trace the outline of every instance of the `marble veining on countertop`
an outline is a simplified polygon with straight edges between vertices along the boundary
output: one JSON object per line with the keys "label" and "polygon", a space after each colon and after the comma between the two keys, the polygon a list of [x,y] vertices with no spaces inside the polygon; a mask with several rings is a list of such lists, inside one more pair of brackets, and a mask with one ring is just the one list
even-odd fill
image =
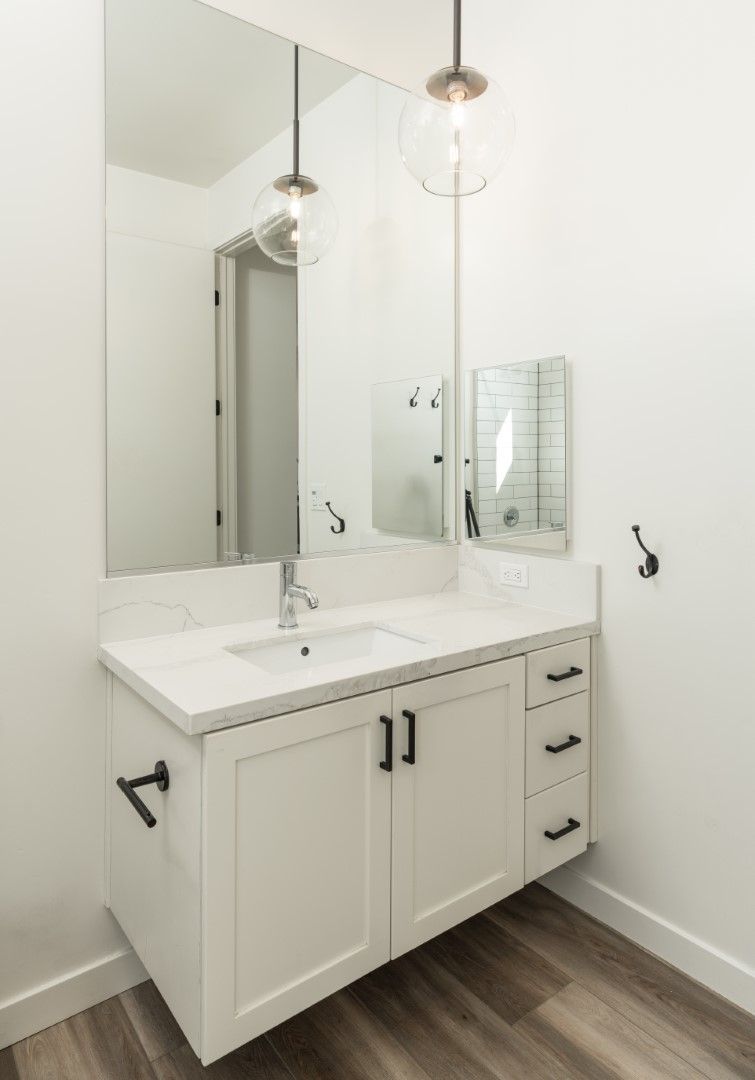
{"label": "marble veining on countertop", "polygon": [[[98,659],[115,675],[188,734],[200,734],[485,663],[597,633],[599,621],[464,592],[453,592],[412,597],[321,611],[299,611],[299,629],[286,632],[278,628],[275,618],[100,645]],[[388,667],[380,660],[366,656],[281,675],[269,674],[229,650],[260,642],[300,639],[304,646],[308,635],[375,624],[421,640],[411,661]]]}

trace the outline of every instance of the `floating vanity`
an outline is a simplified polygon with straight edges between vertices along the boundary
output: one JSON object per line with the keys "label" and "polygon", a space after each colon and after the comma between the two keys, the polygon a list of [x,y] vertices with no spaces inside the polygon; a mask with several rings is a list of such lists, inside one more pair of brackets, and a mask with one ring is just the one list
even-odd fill
{"label": "floating vanity", "polygon": [[[592,621],[461,591],[305,614],[297,631],[281,632],[273,619],[104,645],[99,656],[113,674],[110,726],[109,904],[199,1057],[207,1064],[334,991],[510,894],[581,851],[595,834],[595,801],[591,783],[595,716],[590,706]],[[156,762],[165,762],[169,784],[134,788],[156,822],[151,828],[115,784],[152,773]]]}
{"label": "floating vanity", "polygon": [[[155,87],[148,123],[128,119],[144,97],[144,59],[128,20],[108,4],[106,39],[117,60],[107,65],[107,580],[100,583],[100,660],[108,667],[107,902],[202,1062],[209,1063],[342,987],[496,902],[581,852],[597,835],[594,635],[598,633],[597,568],[556,557],[567,551],[569,366],[565,357],[508,357],[505,342],[483,369],[458,351],[458,217],[454,199],[434,199],[407,171],[396,146],[407,92],[192,0],[175,0],[164,13],[172,42],[202,42],[189,69],[230,122],[204,130],[174,120],[182,95]],[[326,191],[339,222],[314,264],[304,243]],[[300,129],[307,176],[278,177]],[[247,57],[238,80],[215,79],[231,55]],[[287,127],[293,82],[303,95],[295,126]]]}

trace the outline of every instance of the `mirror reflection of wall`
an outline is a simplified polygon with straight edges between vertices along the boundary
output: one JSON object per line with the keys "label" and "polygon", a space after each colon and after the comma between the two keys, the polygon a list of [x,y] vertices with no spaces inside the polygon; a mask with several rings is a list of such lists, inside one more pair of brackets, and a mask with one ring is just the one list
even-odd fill
{"label": "mirror reflection of wall", "polygon": [[[251,226],[251,208],[260,189],[291,168],[293,44],[193,0],[107,0],[107,222],[108,568],[110,572],[217,563],[231,556],[257,558],[375,547],[453,537],[452,470],[441,464],[433,474],[435,516],[428,531],[386,529],[373,514],[372,388],[378,383],[428,377],[444,380],[446,401],[453,400],[453,209],[449,201],[428,199],[400,163],[395,134],[405,92],[308,50],[300,50],[301,167],[322,182],[337,207],[340,231],[320,264],[297,271],[272,264],[257,247]],[[452,458],[453,418],[448,407],[441,411],[443,461]],[[347,523],[341,532],[328,507]]]}
{"label": "mirror reflection of wall", "polygon": [[443,529],[443,380],[441,375],[376,384],[372,389],[372,520],[374,529],[420,538],[441,537]]}
{"label": "mirror reflection of wall", "polygon": [[466,397],[466,475],[472,514],[467,515],[467,537],[496,538],[513,545],[564,550],[566,541],[566,377],[564,357],[475,369],[468,374]]}

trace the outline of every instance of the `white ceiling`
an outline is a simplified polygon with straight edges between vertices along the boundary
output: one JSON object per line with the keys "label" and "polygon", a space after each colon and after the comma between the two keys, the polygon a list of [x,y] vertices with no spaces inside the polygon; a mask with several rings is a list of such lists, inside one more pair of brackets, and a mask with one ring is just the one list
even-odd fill
{"label": "white ceiling", "polygon": [[[203,187],[208,187],[289,125],[293,106],[293,43],[194,0],[106,0],[107,87],[107,163]],[[318,54],[302,50],[300,60],[301,115],[355,76],[355,70]]]}

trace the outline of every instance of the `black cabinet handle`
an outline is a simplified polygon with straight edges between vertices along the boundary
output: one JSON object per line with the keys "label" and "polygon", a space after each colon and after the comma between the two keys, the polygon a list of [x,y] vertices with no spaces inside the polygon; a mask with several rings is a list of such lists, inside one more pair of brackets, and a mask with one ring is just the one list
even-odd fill
{"label": "black cabinet handle", "polygon": [[416,716],[414,712],[408,709],[402,711],[402,715],[408,720],[408,753],[402,755],[402,760],[407,763],[413,765],[416,763],[415,749],[415,740]]}
{"label": "black cabinet handle", "polygon": [[581,738],[570,734],[567,741],[557,746],[554,746],[546,743],[545,750],[551,753],[556,754],[575,746],[581,743]]}
{"label": "black cabinet handle", "polygon": [[392,771],[393,753],[393,719],[384,715],[380,715],[380,722],[385,725],[385,759],[379,763],[381,769],[390,772]]}
{"label": "black cabinet handle", "polygon": [[583,674],[583,669],[572,666],[568,671],[560,674],[547,674],[547,678],[549,681],[558,682]]}
{"label": "black cabinet handle", "polygon": [[135,792],[134,788],[155,783],[159,791],[166,791],[169,786],[169,773],[165,761],[156,761],[153,774],[148,775],[129,780],[122,777],[117,778],[116,784],[124,794],[148,827],[153,828],[157,823],[156,819],[144,802]]}
{"label": "black cabinet handle", "polygon": [[547,830],[544,833],[545,837],[554,841],[580,828],[581,824],[579,821],[570,817],[566,826],[555,832]]}

